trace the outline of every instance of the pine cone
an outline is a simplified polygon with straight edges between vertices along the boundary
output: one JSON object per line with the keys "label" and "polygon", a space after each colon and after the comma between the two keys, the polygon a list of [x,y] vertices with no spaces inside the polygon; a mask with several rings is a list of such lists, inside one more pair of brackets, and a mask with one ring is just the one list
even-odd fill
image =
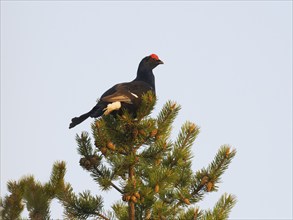
{"label": "pine cone", "polygon": [[88,159],[84,158],[81,158],[79,162],[80,166],[82,166],[83,167],[85,163],[85,161]]}
{"label": "pine cone", "polygon": [[135,203],[137,203],[137,199],[133,194],[131,197],[131,200]]}
{"label": "pine cone", "polygon": [[184,198],[183,201],[185,204],[190,205],[191,204],[189,200],[190,199]]}
{"label": "pine cone", "polygon": [[106,147],[102,147],[100,150],[103,155],[106,155],[107,151],[107,148]]}
{"label": "pine cone", "polygon": [[90,170],[92,166],[90,161],[86,159],[84,163],[84,166],[83,167],[88,170]]}
{"label": "pine cone", "polygon": [[208,182],[206,186],[207,192],[210,192],[212,189],[214,185],[212,182]]}
{"label": "pine cone", "polygon": [[115,147],[116,148],[114,144],[112,143],[114,142],[109,141],[107,144],[107,148],[113,151],[115,151]]}
{"label": "pine cone", "polygon": [[137,199],[140,199],[140,195],[139,192],[135,192],[134,195]]}
{"label": "pine cone", "polygon": [[201,180],[201,185],[205,185],[209,180],[209,177],[208,176],[204,176]]}
{"label": "pine cone", "polygon": [[158,193],[159,191],[159,185],[157,183],[155,186],[155,193]]}
{"label": "pine cone", "polygon": [[91,155],[90,161],[93,166],[97,165],[99,161],[99,159],[98,155],[93,155],[92,157]]}
{"label": "pine cone", "polygon": [[150,132],[150,137],[155,137],[157,135],[158,131],[159,130],[155,129]]}

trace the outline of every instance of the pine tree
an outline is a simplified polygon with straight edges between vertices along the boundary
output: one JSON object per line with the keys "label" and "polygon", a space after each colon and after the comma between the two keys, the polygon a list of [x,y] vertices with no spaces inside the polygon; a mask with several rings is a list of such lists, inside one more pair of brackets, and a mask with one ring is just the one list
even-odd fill
{"label": "pine tree", "polygon": [[191,170],[192,160],[191,148],[199,132],[199,128],[194,123],[186,122],[182,127],[176,140],[172,142],[171,137],[172,125],[180,109],[179,104],[170,101],[165,104],[156,118],[150,116],[157,99],[150,92],[143,96],[142,104],[135,118],[126,111],[120,116],[107,115],[96,120],[92,125],[93,142],[88,133],[84,132],[76,136],[80,157],[80,166],[88,172],[103,191],[115,190],[121,196],[121,200],[113,204],[111,211],[105,212],[103,208],[103,197],[91,195],[89,191],[85,191],[76,195],[69,183],[65,183],[64,178],[66,168],[64,162],[58,162],[54,164],[50,181],[43,185],[35,180],[32,176],[23,178],[18,182],[8,182],[8,188],[12,195],[5,197],[1,203],[2,209],[1,214],[3,219],[18,219],[24,207],[23,202],[24,200],[32,219],[49,219],[49,205],[52,198],[57,198],[64,207],[64,215],[69,219],[86,219],[90,217],[107,220],[112,219],[126,220],[159,219],[180,219],[184,220],[193,219],[227,219],[230,212],[236,201],[235,196],[227,194],[223,194],[212,210],[200,210],[196,205],[208,193],[216,191],[222,175],[237,152],[225,145],[220,148],[214,159],[207,167],[195,172]]}

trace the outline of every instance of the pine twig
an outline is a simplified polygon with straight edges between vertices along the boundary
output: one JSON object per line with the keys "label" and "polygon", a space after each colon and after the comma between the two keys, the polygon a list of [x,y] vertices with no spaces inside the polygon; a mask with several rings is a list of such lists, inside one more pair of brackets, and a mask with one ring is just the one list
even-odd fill
{"label": "pine twig", "polygon": [[197,188],[192,194],[192,196],[196,195],[205,185],[206,184],[200,184]]}
{"label": "pine twig", "polygon": [[[111,186],[116,189],[116,190],[122,194],[124,193],[122,190],[111,181]],[[95,166],[94,167],[95,171],[102,177],[103,177],[103,173]]]}
{"label": "pine twig", "polygon": [[110,219],[100,213],[97,212],[96,215],[105,220],[110,220]]}

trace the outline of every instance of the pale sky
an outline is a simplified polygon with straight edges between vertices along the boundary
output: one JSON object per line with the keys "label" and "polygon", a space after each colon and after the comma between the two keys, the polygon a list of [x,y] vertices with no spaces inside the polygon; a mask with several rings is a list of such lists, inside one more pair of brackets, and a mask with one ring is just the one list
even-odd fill
{"label": "pale sky", "polygon": [[[1,196],[7,194],[7,180],[17,180],[24,175],[32,174],[42,182],[48,181],[54,161],[63,160],[67,163],[66,181],[70,182],[77,193],[88,189],[94,194],[104,195],[105,207],[109,208],[112,203],[121,198],[115,190],[108,193],[101,192],[89,175],[79,165],[79,157],[76,150],[75,134],[90,130],[91,119],[72,129],[68,129],[70,119],[91,109],[97,99],[107,89],[117,83],[131,80],[135,77],[138,64],[143,57],[155,52],[165,63],[154,70],[159,101],[153,114],[155,116],[167,100],[173,100],[183,106],[175,123],[172,137],[174,141],[182,124],[188,119],[202,128],[193,148],[194,160],[193,167],[194,171],[207,166],[212,160],[221,145],[228,144],[237,149],[237,154],[224,176],[217,192],[209,195],[198,205],[204,209],[212,207],[224,192],[236,195],[238,202],[231,212],[230,219],[292,219],[292,1],[140,1],[1,1]],[[51,218],[62,218],[62,207],[55,200],[51,209]]]}

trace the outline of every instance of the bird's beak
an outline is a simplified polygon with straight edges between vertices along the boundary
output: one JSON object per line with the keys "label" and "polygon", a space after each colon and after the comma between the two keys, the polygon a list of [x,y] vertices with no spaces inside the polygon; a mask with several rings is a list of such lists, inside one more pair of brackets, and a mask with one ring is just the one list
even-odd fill
{"label": "bird's beak", "polygon": [[157,63],[160,64],[164,64],[164,62],[160,60],[157,60]]}

